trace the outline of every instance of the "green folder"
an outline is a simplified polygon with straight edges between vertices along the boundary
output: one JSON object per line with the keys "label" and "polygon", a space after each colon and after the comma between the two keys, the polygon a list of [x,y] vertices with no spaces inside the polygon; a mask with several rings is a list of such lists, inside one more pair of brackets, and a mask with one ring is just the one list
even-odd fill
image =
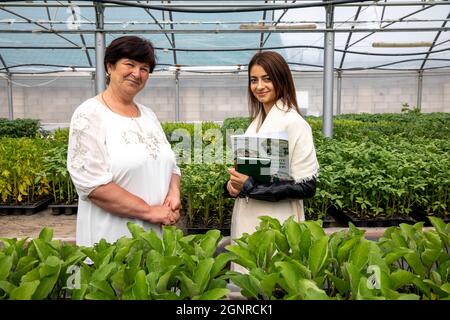
{"label": "green folder", "polygon": [[235,165],[235,169],[240,173],[253,177],[256,180],[260,182],[271,182],[271,177],[269,173],[270,172],[271,160],[268,158],[243,157],[242,157],[237,157]]}

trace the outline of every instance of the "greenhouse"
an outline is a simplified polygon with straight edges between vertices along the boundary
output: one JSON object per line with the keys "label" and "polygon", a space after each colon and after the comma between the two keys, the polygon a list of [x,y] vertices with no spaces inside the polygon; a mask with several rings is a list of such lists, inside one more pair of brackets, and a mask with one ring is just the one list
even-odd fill
{"label": "greenhouse", "polygon": [[[372,300],[450,300],[450,2],[446,0],[367,0],[119,1],[68,1],[64,0],[0,1],[0,300]],[[112,60],[110,51],[125,35],[152,41],[156,64],[124,56],[127,68],[139,67],[137,83],[120,82],[120,60]],[[137,167],[141,153],[132,148],[118,153],[113,147],[116,137],[128,145],[140,145],[151,158],[145,168],[158,173],[150,176],[135,172],[128,190],[129,178],[107,159],[125,159]],[[263,182],[257,174],[240,171],[238,138],[247,138],[243,158],[257,160],[259,166],[287,165],[286,177],[274,176]],[[274,51],[293,74],[281,80],[253,57]],[[269,102],[293,100],[294,118],[274,118],[275,103],[268,110],[263,102],[271,93],[257,93],[261,85],[278,96]],[[256,229],[245,229],[237,215],[253,214],[251,210],[260,210]],[[119,115],[140,130],[135,136],[111,134],[122,125]],[[143,216],[138,210],[145,207],[168,211],[160,222]],[[124,95],[133,87],[132,109],[119,107],[114,92]],[[251,137],[268,148],[264,157],[251,155]],[[258,130],[272,121],[286,136]],[[102,112],[86,111],[86,102],[97,100]],[[143,128],[138,119],[155,121],[156,131]],[[288,207],[295,212],[288,218],[272,211]],[[271,157],[270,152],[286,153],[286,161]],[[164,157],[162,145],[173,151],[174,159]],[[96,224],[105,226],[97,231],[79,232],[87,225],[94,230]],[[262,120],[252,137],[252,127],[260,115]],[[259,103],[260,113],[253,114],[252,101]],[[82,145],[87,136],[96,148]],[[275,80],[293,89],[280,90]],[[106,216],[99,215],[90,206],[102,209]],[[125,235],[107,238],[108,231]],[[93,162],[79,163],[78,155]],[[255,66],[263,70],[263,76],[256,75]],[[118,230],[113,219],[123,219]],[[102,164],[109,167],[102,172],[97,168]],[[129,56],[142,57],[129,49]]]}

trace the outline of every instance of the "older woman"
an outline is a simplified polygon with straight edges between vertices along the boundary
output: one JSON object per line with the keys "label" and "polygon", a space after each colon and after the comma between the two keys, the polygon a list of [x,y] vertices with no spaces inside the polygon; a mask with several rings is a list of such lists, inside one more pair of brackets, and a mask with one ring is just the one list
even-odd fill
{"label": "older woman", "polygon": [[113,41],[106,49],[104,62],[107,73],[108,88],[98,95],[85,101],[76,109],[71,120],[67,163],[70,174],[79,195],[76,241],[78,245],[91,246],[103,238],[112,243],[122,236],[129,236],[127,221],[137,223],[147,229],[152,228],[160,234],[162,225],[174,224],[179,219],[180,197],[180,171],[176,164],[175,156],[156,116],[150,109],[134,101],[135,96],[143,89],[156,64],[153,45],[148,40],[133,36],[124,36]]}

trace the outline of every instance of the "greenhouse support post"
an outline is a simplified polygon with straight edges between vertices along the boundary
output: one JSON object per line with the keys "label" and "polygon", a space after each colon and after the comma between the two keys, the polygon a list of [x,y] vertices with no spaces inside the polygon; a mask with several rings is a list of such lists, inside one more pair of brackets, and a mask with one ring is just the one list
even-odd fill
{"label": "greenhouse support post", "polygon": [[179,95],[179,72],[177,69],[175,72],[175,121],[180,121],[180,112]]}
{"label": "greenhouse support post", "polygon": [[423,72],[421,69],[418,74],[418,84],[417,101],[417,106],[416,106],[420,111],[421,109],[422,98],[423,80]]}
{"label": "greenhouse support post", "polygon": [[[106,73],[105,68],[103,64],[104,59],[105,43],[105,32],[100,31],[95,32],[96,68],[96,94],[100,93],[106,89]],[[95,4],[96,18],[96,24],[97,30],[103,30],[104,26],[104,8],[101,4],[97,3]]]}
{"label": "greenhouse support post", "polygon": [[338,71],[337,74],[337,92],[336,97],[337,95],[337,99],[336,104],[337,102],[336,113],[337,115],[341,114],[341,101],[342,83],[342,71]]}
{"label": "greenhouse support post", "polygon": [[14,119],[13,106],[13,88],[12,77],[11,73],[8,73],[7,76],[8,94],[8,108],[9,120],[13,120]]}
{"label": "greenhouse support post", "polygon": [[[324,55],[323,88],[323,129],[322,127],[324,137],[332,138],[333,134],[333,97],[334,63],[334,44],[335,44],[333,31],[326,31],[324,39]],[[333,6],[326,6],[326,25],[327,29],[333,29],[333,13],[334,9]]]}

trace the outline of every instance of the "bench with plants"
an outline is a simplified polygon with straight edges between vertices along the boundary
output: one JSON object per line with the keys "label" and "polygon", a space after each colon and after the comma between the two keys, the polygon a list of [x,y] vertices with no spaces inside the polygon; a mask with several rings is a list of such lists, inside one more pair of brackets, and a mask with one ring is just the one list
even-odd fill
{"label": "bench with plants", "polygon": [[[313,198],[305,200],[305,212],[307,219],[324,221],[324,226],[347,226],[350,221],[358,227],[375,226],[388,226],[422,221],[429,225],[428,216],[440,217],[446,222],[450,216],[449,178],[450,166],[450,115],[446,113],[421,114],[416,112],[399,114],[379,114],[341,115],[334,118],[334,139],[323,138],[321,117],[306,117],[313,131],[320,168],[316,194]],[[209,122],[197,124],[187,123],[163,123],[163,128],[178,158],[182,174],[181,184],[182,208],[185,229],[192,233],[204,232],[212,227],[228,234],[233,201],[224,197],[222,188],[228,177],[226,168],[232,166],[229,147],[229,133],[243,133],[249,123],[249,118],[229,118],[224,121],[222,126]],[[66,169],[66,158],[68,129],[60,129],[45,137],[23,138],[2,138],[0,158],[0,205],[21,205],[51,195],[55,205],[76,207],[77,195]]]}

